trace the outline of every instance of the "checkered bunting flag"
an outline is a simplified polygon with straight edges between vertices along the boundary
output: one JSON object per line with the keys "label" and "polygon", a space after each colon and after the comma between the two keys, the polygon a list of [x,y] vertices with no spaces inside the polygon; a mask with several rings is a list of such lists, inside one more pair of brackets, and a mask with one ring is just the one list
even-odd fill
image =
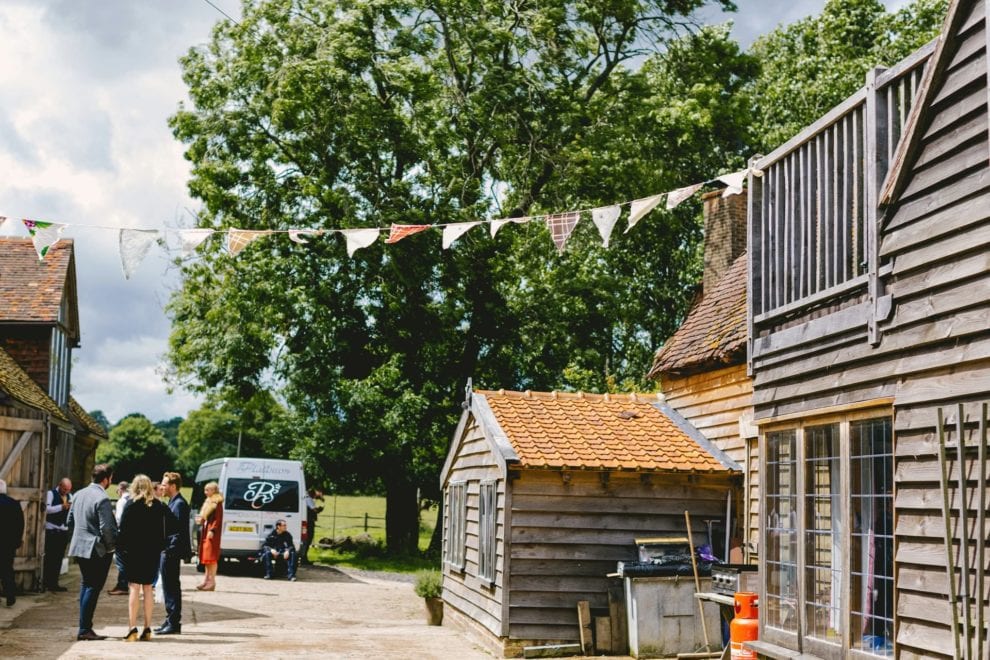
{"label": "checkered bunting flag", "polygon": [[386,242],[388,244],[396,243],[409,236],[426,230],[432,228],[432,225],[410,225],[392,224],[390,230],[390,234]]}
{"label": "checkered bunting flag", "polygon": [[563,253],[566,243],[578,222],[580,218],[580,211],[573,211],[564,213],[548,215],[545,219],[546,224],[551,234],[551,238],[557,247],[558,253]]}
{"label": "checkered bunting flag", "polygon": [[229,229],[227,237],[227,250],[230,255],[237,255],[250,243],[262,237],[274,233],[269,230],[255,230]]}

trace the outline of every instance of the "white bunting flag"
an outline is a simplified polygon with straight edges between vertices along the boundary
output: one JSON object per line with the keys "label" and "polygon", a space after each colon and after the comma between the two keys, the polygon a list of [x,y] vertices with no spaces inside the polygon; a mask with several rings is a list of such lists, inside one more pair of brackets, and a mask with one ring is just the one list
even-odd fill
{"label": "white bunting flag", "polygon": [[122,269],[125,279],[129,279],[144,259],[152,243],[160,238],[160,232],[156,230],[126,229],[119,229],[119,249]]}
{"label": "white bunting flag", "polygon": [[522,224],[531,221],[533,218],[529,216],[524,216],[526,217],[497,219],[491,221],[490,234],[494,238],[499,230],[507,223]]}
{"label": "white bunting flag", "polygon": [[367,229],[345,229],[339,231],[345,236],[346,242],[347,256],[352,257],[357,250],[370,246],[379,238],[379,228],[369,228]]}
{"label": "white bunting flag", "polygon": [[451,244],[472,228],[482,223],[476,221],[474,222],[468,222],[451,224],[444,227],[442,237],[442,249],[448,249]]}
{"label": "white bunting flag", "polygon": [[668,193],[666,207],[669,210],[676,208],[679,204],[686,200],[696,193],[704,184],[699,183],[684,187],[683,187]]}
{"label": "white bunting flag", "polygon": [[195,229],[187,229],[179,230],[178,234],[180,241],[181,253],[183,257],[188,257],[210,236],[214,233],[214,230],[208,229],[197,228]]}
{"label": "white bunting flag", "polygon": [[739,194],[742,192],[742,187],[749,170],[745,169],[740,171],[724,175],[717,177],[717,180],[727,185],[726,189],[722,192],[722,197]]}
{"label": "white bunting flag", "polygon": [[248,244],[261,237],[272,233],[271,231],[257,230],[230,229],[227,233],[227,250],[230,255],[234,256],[240,253]]}
{"label": "white bunting flag", "polygon": [[320,236],[323,232],[319,230],[298,230],[290,229],[288,232],[290,240],[300,244],[307,244],[310,242],[304,237],[311,236]]}
{"label": "white bunting flag", "polygon": [[4,216],[0,216],[0,227],[2,227],[3,226],[7,219],[8,218]]}
{"label": "white bunting flag", "polygon": [[638,199],[631,202],[630,211],[626,233],[632,229],[638,222],[641,219],[661,202],[664,195],[663,193],[646,198]]}
{"label": "white bunting flag", "polygon": [[36,221],[25,219],[22,221],[29,233],[40,260],[43,260],[51,246],[55,245],[58,241],[62,232],[66,226],[65,224]]}
{"label": "white bunting flag", "polygon": [[559,254],[563,253],[567,241],[580,219],[580,212],[574,211],[550,215],[545,218],[546,224],[551,234],[552,239],[557,248]]}
{"label": "white bunting flag", "polygon": [[601,236],[605,248],[609,248],[610,235],[621,213],[621,207],[617,205],[603,207],[592,209],[592,218]]}

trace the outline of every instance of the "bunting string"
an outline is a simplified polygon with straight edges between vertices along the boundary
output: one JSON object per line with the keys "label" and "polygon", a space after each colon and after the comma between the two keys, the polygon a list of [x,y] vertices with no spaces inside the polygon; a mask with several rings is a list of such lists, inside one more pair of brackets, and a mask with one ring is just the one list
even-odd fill
{"label": "bunting string", "polygon": [[[763,172],[753,169],[745,169],[670,191],[607,206],[540,215],[511,218],[498,218],[451,223],[425,224],[392,224],[387,227],[340,229],[295,228],[283,230],[212,229],[208,228],[162,229],[125,228],[83,224],[78,225],[22,219],[40,260],[44,259],[50,248],[58,242],[67,227],[117,230],[122,272],[129,280],[155,243],[168,250],[165,234],[176,236],[182,257],[191,257],[210,236],[221,233],[225,238],[224,246],[229,255],[235,256],[259,239],[276,234],[286,234],[296,244],[309,244],[312,239],[335,233],[344,236],[347,255],[352,258],[356,251],[370,246],[376,242],[382,232],[389,231],[385,243],[394,244],[412,235],[432,229],[442,229],[442,249],[446,250],[471,229],[487,223],[492,238],[506,225],[543,221],[558,252],[562,254],[571,235],[582,217],[589,214],[600,235],[604,247],[608,249],[613,230],[621,215],[623,207],[630,207],[625,232],[629,232],[648,214],[663,203],[665,209],[672,210],[695,194],[706,185],[720,183],[724,185],[723,197],[741,193],[748,175],[761,176]],[[1,227],[10,216],[0,216]]]}

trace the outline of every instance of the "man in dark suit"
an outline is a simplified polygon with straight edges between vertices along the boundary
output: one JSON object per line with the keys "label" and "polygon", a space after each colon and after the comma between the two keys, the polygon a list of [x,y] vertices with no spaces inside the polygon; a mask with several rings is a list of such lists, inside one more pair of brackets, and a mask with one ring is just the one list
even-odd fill
{"label": "man in dark suit", "polygon": [[169,501],[169,527],[167,531],[166,548],[163,552],[160,565],[160,578],[162,582],[167,616],[163,625],[155,630],[156,635],[181,634],[181,611],[182,607],[181,596],[180,573],[181,562],[189,562],[192,555],[189,531],[190,507],[180,491],[182,483],[180,475],[176,472],[166,472],[163,476],[161,484]]}
{"label": "man in dark suit", "polygon": [[108,464],[97,464],[93,470],[91,484],[77,493],[69,510],[67,524],[72,533],[68,556],[77,558],[82,578],[80,593],[80,611],[78,640],[100,640],[106,637],[96,634],[93,629],[93,618],[100,591],[105,584],[115,548],[117,528],[111,504],[105,490],[111,482],[113,471]]}
{"label": "man in dark suit", "polygon": [[23,512],[19,503],[7,495],[7,486],[5,481],[0,478],[0,529],[2,533],[0,537],[0,580],[8,607],[14,605],[16,598],[16,588],[14,577],[13,563],[17,548],[21,546],[24,527],[24,519]]}

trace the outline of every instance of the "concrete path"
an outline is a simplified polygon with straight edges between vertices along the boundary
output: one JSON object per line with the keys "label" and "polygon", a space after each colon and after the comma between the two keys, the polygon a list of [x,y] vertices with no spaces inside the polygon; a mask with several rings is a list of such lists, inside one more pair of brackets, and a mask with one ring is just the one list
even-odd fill
{"label": "concrete path", "polygon": [[[101,594],[94,620],[96,632],[110,636],[106,641],[77,642],[79,570],[74,566],[62,580],[69,592],[24,595],[11,609],[0,606],[0,658],[107,658],[157,655],[166,658],[197,656],[255,658],[309,657],[332,658],[427,658],[468,660],[492,657],[451,627],[426,626],[423,600],[414,594],[410,578],[315,567],[300,568],[299,581],[291,583],[284,579],[264,580],[253,575],[220,575],[216,592],[198,592],[194,588],[202,579],[192,566],[183,566],[183,635],[158,637],[147,643],[121,641],[127,630],[127,597]],[[155,627],[164,620],[164,605],[155,604]],[[112,568],[107,588],[113,584],[115,572]]]}

